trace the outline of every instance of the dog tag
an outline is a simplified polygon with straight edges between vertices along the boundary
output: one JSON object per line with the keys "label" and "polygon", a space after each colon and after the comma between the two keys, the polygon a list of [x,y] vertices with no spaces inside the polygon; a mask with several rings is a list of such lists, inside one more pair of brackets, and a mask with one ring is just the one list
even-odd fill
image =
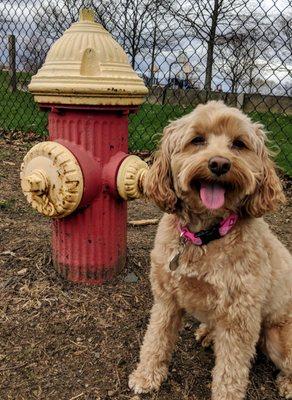
{"label": "dog tag", "polygon": [[178,252],[172,259],[169,264],[169,268],[171,271],[175,271],[179,267],[179,263],[180,257],[184,250],[186,243],[183,237],[180,237],[179,243],[179,247]]}
{"label": "dog tag", "polygon": [[169,268],[171,271],[175,271],[178,268],[179,264],[180,253],[177,253],[172,259],[169,264]]}

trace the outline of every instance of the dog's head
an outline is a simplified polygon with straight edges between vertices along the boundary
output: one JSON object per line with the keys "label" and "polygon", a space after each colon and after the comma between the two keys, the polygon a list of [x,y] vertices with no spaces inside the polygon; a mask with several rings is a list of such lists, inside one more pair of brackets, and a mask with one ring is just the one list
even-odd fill
{"label": "dog's head", "polygon": [[262,125],[252,122],[250,118],[237,109],[226,106],[221,102],[211,101],[204,105],[199,105],[194,111],[169,125],[164,130],[160,148],[156,154],[151,168],[145,182],[145,193],[147,197],[152,198],[161,209],[168,212],[175,212],[179,206],[184,205],[194,213],[210,212],[217,214],[225,210],[230,210],[248,214],[257,217],[276,209],[278,204],[285,200],[280,181],[276,174],[273,163],[269,156],[265,143],[266,136]]}

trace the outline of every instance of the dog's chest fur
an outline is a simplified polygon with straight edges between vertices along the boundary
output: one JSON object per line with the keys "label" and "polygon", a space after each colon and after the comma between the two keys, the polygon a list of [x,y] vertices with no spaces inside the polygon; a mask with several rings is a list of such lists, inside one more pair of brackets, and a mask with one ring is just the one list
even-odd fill
{"label": "dog's chest fur", "polygon": [[[185,247],[179,258],[178,268],[174,271],[170,270],[169,265],[171,260],[179,249],[178,237],[172,229],[169,235],[167,243],[158,233],[154,250],[152,254],[152,269],[151,276],[153,290],[166,291],[174,295],[181,308],[195,316],[201,321],[211,320],[218,317],[222,311],[226,309],[240,293],[248,291],[252,281],[260,274],[258,261],[253,248],[254,244],[247,244],[242,238],[243,227],[237,227],[227,236],[209,243],[207,246],[200,247],[190,244]],[[248,253],[253,254],[253,258],[247,257]]]}
{"label": "dog's chest fur", "polygon": [[216,308],[218,304],[218,294],[216,289],[210,284],[205,281],[194,278],[182,277],[177,284],[177,288],[176,292],[177,300],[181,308],[185,309],[188,313],[194,316],[202,322],[207,322],[211,316],[214,316],[216,312]]}
{"label": "dog's chest fur", "polygon": [[219,310],[225,305],[234,289],[233,282],[237,281],[236,271],[226,268],[226,265],[230,265],[230,258],[232,254],[223,251],[219,249],[219,242],[215,246],[211,244],[207,246],[212,246],[212,250],[191,247],[182,254],[179,267],[174,273],[171,273],[171,281],[174,286],[178,303],[188,312],[194,315],[201,321],[205,321],[216,316]]}

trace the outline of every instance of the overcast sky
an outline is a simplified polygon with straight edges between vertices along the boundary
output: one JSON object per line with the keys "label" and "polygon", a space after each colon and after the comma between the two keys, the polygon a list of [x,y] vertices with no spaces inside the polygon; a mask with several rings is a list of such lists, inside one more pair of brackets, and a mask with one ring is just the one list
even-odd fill
{"label": "overcast sky", "polygon": [[[0,0],[0,11],[3,16],[6,17],[10,14],[13,19],[17,18],[22,21],[25,20],[31,21],[33,19],[33,15],[36,9],[39,8],[40,4],[45,4],[49,2],[46,0]],[[282,12],[287,12],[292,10],[292,0],[247,0],[245,4],[259,4],[263,10],[265,10],[268,14],[272,14]],[[62,0],[51,0],[50,3],[54,3],[58,4],[58,6],[62,7]],[[97,0],[95,4],[98,4]],[[233,1],[235,0],[228,0]]]}
{"label": "overcast sky", "polygon": [[[14,33],[18,39],[17,47],[18,61],[21,57],[21,49],[23,45],[23,40],[31,36],[35,26],[33,21],[35,12],[39,9],[40,5],[48,4],[48,0],[0,0],[0,20],[12,20],[12,23],[4,23],[2,26],[2,32],[4,32],[4,37],[11,33]],[[280,14],[285,14],[292,13],[292,0],[246,0],[242,2],[246,4],[247,9],[252,9],[257,8],[257,12],[264,14],[272,21]],[[202,46],[198,49],[194,49],[194,43],[189,43],[189,38],[185,38],[188,43],[192,48],[190,52],[194,58],[204,56],[200,53],[200,49],[205,51]],[[141,62],[141,71],[148,69],[148,62],[144,55],[139,61]],[[0,61],[6,63],[7,57],[7,52],[5,48],[5,44],[2,43],[2,48],[5,52],[1,52]],[[171,54],[164,54],[162,51],[159,56],[161,60],[162,65],[165,60],[170,58]],[[50,3],[56,4],[60,7],[62,7],[63,0],[50,0]],[[279,80],[288,79],[287,72],[285,77],[278,76],[279,72],[277,74],[273,73],[271,74]],[[185,44],[180,41],[177,46],[180,47]],[[181,5],[184,0],[178,0]],[[98,0],[94,1],[98,5]],[[165,74],[164,70],[160,73]],[[190,0],[188,1],[192,2],[195,0]],[[0,35],[1,33],[1,25],[0,27]],[[5,37],[1,42],[5,41]],[[195,59],[192,61],[195,63]]]}

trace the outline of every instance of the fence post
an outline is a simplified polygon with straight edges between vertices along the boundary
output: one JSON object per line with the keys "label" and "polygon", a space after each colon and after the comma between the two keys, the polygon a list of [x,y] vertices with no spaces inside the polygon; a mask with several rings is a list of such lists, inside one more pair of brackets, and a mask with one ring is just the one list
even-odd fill
{"label": "fence post", "polygon": [[9,86],[11,92],[15,92],[17,88],[16,69],[16,51],[15,44],[16,40],[15,39],[15,35],[9,35],[8,38],[8,43],[9,63],[9,75],[10,79]]}

